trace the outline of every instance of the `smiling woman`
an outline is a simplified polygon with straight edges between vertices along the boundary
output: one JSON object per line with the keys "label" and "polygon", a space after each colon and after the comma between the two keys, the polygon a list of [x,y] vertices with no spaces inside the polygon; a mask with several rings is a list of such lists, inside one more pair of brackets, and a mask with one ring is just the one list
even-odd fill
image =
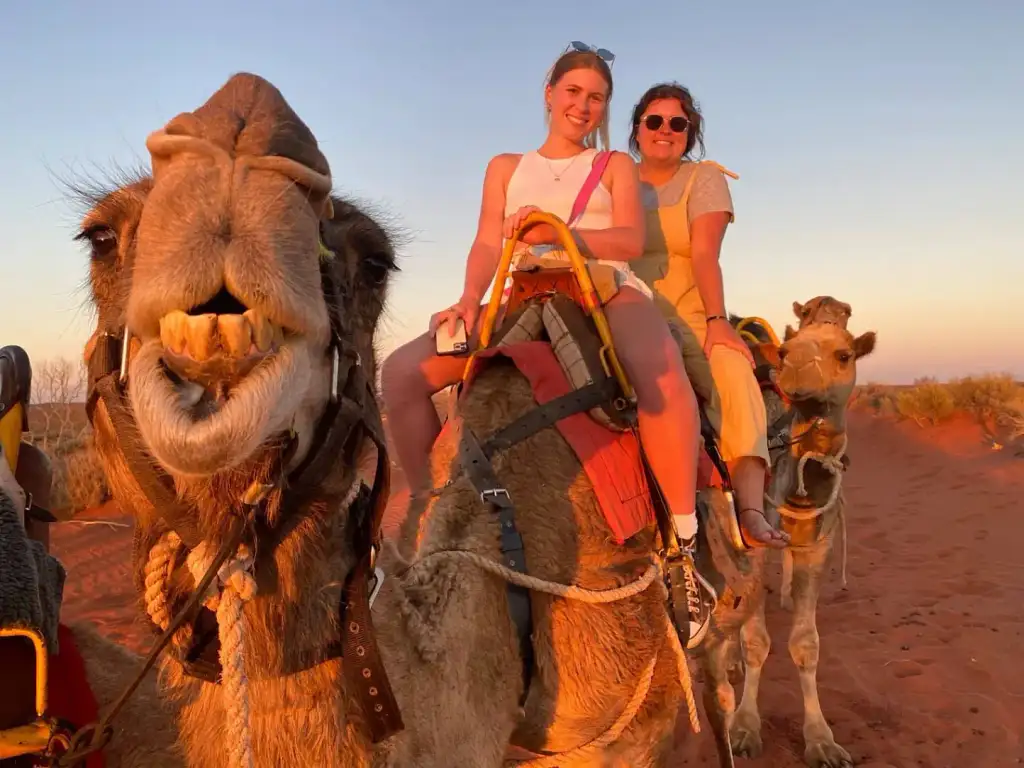
{"label": "smiling woman", "polygon": [[[689,90],[676,83],[664,83],[650,87],[633,108],[629,149],[640,158],[638,167],[646,216],[645,256],[636,265],[637,272],[654,292],[657,305],[678,330],[688,362],[706,356],[712,382],[706,383],[713,401],[720,400],[722,455],[729,464],[739,506],[738,517],[749,545],[782,547],[787,538],[768,523],[763,514],[763,491],[769,460],[765,406],[754,374],[752,354],[730,323],[725,306],[721,268],[718,260],[727,225],[733,221],[733,205],[724,173],[730,173],[716,163],[693,161],[694,149],[704,152],[702,115]],[[695,373],[701,366],[690,365]]]}
{"label": "smiling woman", "polygon": [[[609,104],[613,93],[610,52],[574,41],[552,66],[544,91],[548,133],[540,148],[520,154],[499,154],[491,160],[486,171],[477,234],[468,257],[462,296],[454,305],[434,315],[426,333],[396,350],[382,365],[382,393],[392,422],[403,427],[393,432],[395,448],[413,493],[428,490],[430,451],[442,428],[431,395],[460,380],[466,364],[464,355],[439,355],[434,337],[440,324],[463,324],[472,335],[465,355],[474,351],[481,300],[495,276],[504,240],[512,237],[530,211],[552,212],[569,225],[584,257],[606,267],[613,276],[604,309],[621,363],[636,393],[640,436],[652,471],[672,513],[683,546],[693,547],[698,526],[695,513],[699,424],[696,400],[668,326],[651,300],[652,290],[635,276],[629,264],[643,254],[644,224],[636,168],[626,153],[598,152],[597,143],[607,146]],[[714,591],[695,571],[688,570],[686,582],[691,648],[703,639],[716,598]],[[566,260],[553,227],[545,224],[530,228],[518,246],[516,265],[544,259]]]}

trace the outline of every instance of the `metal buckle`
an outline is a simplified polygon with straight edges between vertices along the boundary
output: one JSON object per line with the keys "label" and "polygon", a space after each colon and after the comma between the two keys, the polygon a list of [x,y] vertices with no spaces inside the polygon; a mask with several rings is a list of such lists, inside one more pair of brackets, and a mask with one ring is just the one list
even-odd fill
{"label": "metal buckle", "polygon": [[121,358],[120,365],[119,380],[121,384],[125,383],[128,377],[128,368],[130,344],[132,335],[126,324],[122,342]]}
{"label": "metal buckle", "polygon": [[337,402],[340,388],[339,378],[340,368],[340,353],[337,344],[332,344],[331,386],[330,399],[332,403]]}
{"label": "metal buckle", "polygon": [[385,578],[385,573],[381,568],[377,567],[374,570],[374,578],[375,582],[368,599],[368,604],[371,609],[380,591]]}
{"label": "metal buckle", "polygon": [[502,497],[510,501],[510,496],[505,488],[495,488],[486,490],[480,493],[480,497],[481,501],[487,503],[490,499]]}

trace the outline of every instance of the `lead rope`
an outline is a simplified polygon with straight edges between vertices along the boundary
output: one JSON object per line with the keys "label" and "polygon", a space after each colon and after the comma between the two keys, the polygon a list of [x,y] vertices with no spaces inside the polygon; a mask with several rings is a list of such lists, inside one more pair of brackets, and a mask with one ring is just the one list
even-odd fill
{"label": "lead rope", "polygon": [[[813,451],[808,451],[800,456],[797,467],[797,495],[806,496],[806,490],[804,474],[807,462],[813,460],[819,463],[833,478],[832,488],[828,499],[823,506],[807,510],[795,510],[765,493],[765,500],[779,511],[779,514],[797,520],[807,520],[815,518],[830,510],[838,501],[842,488],[843,466],[841,460],[848,448],[848,439],[846,434],[842,432],[840,448],[834,455]],[[840,504],[837,514],[837,521],[839,525],[843,543],[841,554],[841,582],[843,587],[847,587],[847,529],[844,508]],[[791,545],[789,549],[805,549]]]}
{"label": "lead rope", "polygon": [[[227,732],[226,744],[229,752],[229,768],[251,768],[254,764],[250,727],[249,682],[245,665],[246,635],[243,605],[255,596],[258,587],[252,572],[253,555],[245,544],[240,544],[235,553],[222,564],[202,603],[216,613],[220,646],[219,655]],[[151,550],[145,566],[145,587],[146,611],[154,623],[164,631],[171,622],[167,594],[167,583],[173,570],[175,559],[183,544],[174,531],[165,532]],[[214,561],[217,549],[207,541],[203,541],[187,555],[186,564],[197,586]]]}

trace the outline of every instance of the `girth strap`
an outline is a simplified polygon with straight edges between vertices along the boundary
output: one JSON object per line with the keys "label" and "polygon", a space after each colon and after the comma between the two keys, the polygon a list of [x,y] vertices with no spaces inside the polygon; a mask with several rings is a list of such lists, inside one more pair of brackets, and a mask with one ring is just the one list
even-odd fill
{"label": "girth strap", "polygon": [[[527,575],[524,543],[515,523],[515,508],[508,491],[501,484],[489,460],[472,430],[464,423],[459,448],[460,462],[467,476],[483,502],[488,503],[498,519],[500,527],[500,547],[504,565],[517,572]],[[510,613],[517,631],[523,670],[523,689],[520,699],[520,706],[524,703],[529,692],[534,666],[534,651],[532,641],[533,624],[529,589],[508,582],[507,589]]]}

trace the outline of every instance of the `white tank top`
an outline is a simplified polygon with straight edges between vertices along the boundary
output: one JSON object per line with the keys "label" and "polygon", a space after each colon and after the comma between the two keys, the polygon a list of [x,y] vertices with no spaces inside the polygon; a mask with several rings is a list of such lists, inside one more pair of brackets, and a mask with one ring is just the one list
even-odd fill
{"label": "white tank top", "polygon": [[[572,157],[555,159],[544,158],[535,150],[523,154],[507,185],[504,215],[508,216],[525,206],[534,206],[554,214],[568,224],[572,209],[580,190],[591,171],[597,148],[590,148]],[[580,229],[604,229],[612,226],[612,200],[610,192],[602,181],[594,189],[582,214],[572,227]],[[619,285],[629,285],[650,297],[651,289],[633,274],[627,261],[596,260],[614,267],[618,272]],[[536,256],[559,257],[566,258],[563,250],[557,245],[525,246],[519,244],[519,253],[529,250]]]}

